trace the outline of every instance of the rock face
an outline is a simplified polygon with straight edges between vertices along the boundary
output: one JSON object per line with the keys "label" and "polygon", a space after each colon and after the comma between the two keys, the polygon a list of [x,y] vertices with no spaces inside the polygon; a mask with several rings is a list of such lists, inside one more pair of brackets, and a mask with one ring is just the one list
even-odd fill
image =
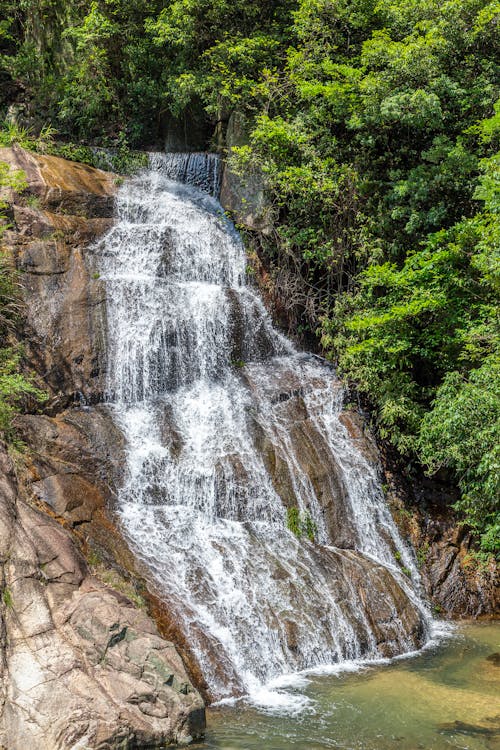
{"label": "rock face", "polygon": [[[250,371],[246,368],[242,374],[258,402],[263,397],[273,398],[280,403],[280,426],[286,437],[286,450],[290,461],[278,447],[279,442],[268,438],[257,421],[254,425],[256,441],[274,485],[275,490],[287,508],[296,505],[296,492],[292,472],[299,468],[311,482],[315,495],[318,499],[331,543],[340,548],[352,549],[359,543],[342,473],[324,435],[318,427],[304,401],[303,382],[297,374],[289,370],[276,368],[275,372],[264,382],[254,380]],[[351,438],[356,433],[355,443],[358,449],[362,446],[365,453],[369,451],[369,443],[359,425],[354,426],[356,416],[343,411],[341,421],[349,420]],[[330,386],[337,398],[341,398],[342,387],[340,382],[332,377]],[[378,458],[371,448],[370,460],[375,464]]]}
{"label": "rock face", "polygon": [[88,262],[86,247],[111,225],[114,208],[115,176],[86,166],[55,157],[30,153],[19,148],[0,149],[0,159],[15,169],[23,169],[29,186],[26,193],[10,196],[12,229],[5,233],[3,241],[21,275],[26,305],[26,324],[24,335],[27,357],[51,391],[55,404],[64,405],[81,398],[90,401],[98,401],[103,389],[103,318],[105,306],[104,286]]}
{"label": "rock face", "polygon": [[470,553],[474,549],[472,535],[450,519],[441,522],[435,518],[424,524],[422,531],[422,542],[426,551],[423,567],[426,584],[432,598],[442,612],[457,617],[478,617],[484,615],[496,615],[500,610],[500,588],[497,569],[493,563],[483,569],[478,569]]}
{"label": "rock face", "polygon": [[185,743],[202,733],[204,726],[203,700],[192,687],[174,645],[160,638],[153,621],[123,596],[104,585],[90,575],[86,562],[76,550],[69,532],[55,522],[18,499],[16,481],[5,449],[0,447],[0,552],[2,568],[2,586],[1,623],[4,648],[2,663],[2,715],[0,723],[0,745],[13,750],[35,747],[40,750],[60,750],[72,748],[161,747],[171,742]]}
{"label": "rock face", "polygon": [[493,561],[485,567],[478,566],[472,554],[474,547],[473,537],[469,531],[458,523],[449,512],[444,514],[416,511],[414,528],[409,532],[409,537],[418,552],[424,584],[429,597],[435,606],[437,614],[460,618],[471,617],[496,616],[500,610],[500,584],[498,576],[498,568]]}
{"label": "rock face", "polygon": [[[245,179],[240,178],[226,163],[223,173],[220,202],[226,210],[233,212],[239,223],[252,230],[268,233],[271,229],[270,214],[271,208],[265,198],[263,175],[255,169],[245,175]],[[233,147],[246,143],[247,125],[244,116],[236,111],[230,117],[227,128],[226,139],[229,157]]]}
{"label": "rock face", "polygon": [[112,507],[116,482],[119,481],[123,456],[123,436],[115,425],[105,407],[96,406],[92,408],[71,408],[53,417],[41,415],[26,415],[18,418],[17,425],[24,442],[29,445],[33,453],[30,463],[30,470],[24,477],[24,488],[28,499],[33,496],[44,502],[73,527],[91,522],[98,510]]}
{"label": "rock face", "polygon": [[415,548],[426,593],[435,608],[436,615],[458,618],[498,616],[500,609],[500,591],[499,568],[493,561],[487,566],[478,565],[473,554],[475,548],[473,536],[467,528],[461,525],[450,507],[456,500],[447,482],[420,476],[411,482],[405,481],[403,472],[399,471],[392,456],[383,451],[381,458],[384,471],[388,502],[401,532]]}

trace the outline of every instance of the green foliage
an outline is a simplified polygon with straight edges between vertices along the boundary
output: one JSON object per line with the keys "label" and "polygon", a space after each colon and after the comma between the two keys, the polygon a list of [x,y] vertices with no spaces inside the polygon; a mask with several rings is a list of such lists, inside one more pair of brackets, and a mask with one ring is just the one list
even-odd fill
{"label": "green foliage", "polygon": [[451,468],[457,475],[462,495],[457,504],[457,509],[465,513],[469,524],[482,534],[482,551],[500,554],[500,521],[499,510],[500,488],[500,350],[485,358],[481,366],[471,371],[467,377],[456,371],[447,374],[437,392],[431,410],[423,417],[419,443],[422,458],[431,471],[444,467]]}
{"label": "green foliage", "polygon": [[6,607],[10,609],[13,608],[13,600],[11,591],[8,588],[4,588],[2,594],[2,600]]}
{"label": "green foliage", "polygon": [[[148,162],[147,152],[133,150],[129,148],[127,140],[122,132],[116,139],[116,147],[111,149],[94,148],[72,143],[54,143],[50,151],[51,154],[70,160],[86,164],[104,170],[117,172],[122,175],[130,175],[146,167]],[[115,184],[122,184],[119,177]]]}
{"label": "green foliage", "polygon": [[120,174],[130,175],[146,167],[148,163],[148,158],[147,153],[140,151],[134,151],[130,149],[126,137],[121,133],[117,140],[118,148],[108,156],[107,163],[96,164],[94,165],[109,169]]}
{"label": "green foliage", "polygon": [[68,160],[90,165],[91,166],[100,166],[95,153],[94,150],[84,145],[71,143],[63,143],[54,146],[52,154]]}
{"label": "green foliage", "polygon": [[10,121],[4,121],[0,127],[0,147],[8,147],[16,145],[28,150],[37,151],[41,153],[52,153],[54,146],[54,141],[55,129],[50,125],[46,125],[42,127],[38,135],[34,135],[32,128],[24,128]]}
{"label": "green foliage", "polygon": [[244,360],[238,359],[234,360],[231,360],[231,366],[238,369],[245,367],[245,363]]}
{"label": "green foliage", "polygon": [[302,527],[305,534],[311,542],[314,542],[317,531],[317,527],[312,518],[310,514],[306,512],[303,517],[302,522]]}
{"label": "green foliage", "polygon": [[262,69],[271,70],[278,64],[283,53],[293,0],[195,0],[177,0],[167,3],[160,0],[94,0],[87,4],[71,0],[63,4],[50,0],[25,0],[18,4],[11,0],[0,0],[5,20],[1,29],[0,67],[12,88],[21,85],[30,93],[32,110],[45,115],[61,133],[78,139],[106,135],[114,140],[124,129],[132,145],[158,139],[166,112],[176,116],[204,105],[206,113],[215,119],[227,114],[229,107],[252,100],[260,104],[259,87]]}
{"label": "green foliage", "polygon": [[313,543],[317,532],[317,528],[309,512],[301,513],[297,506],[292,506],[287,508],[287,527],[299,540],[304,534]]}
{"label": "green foliage", "polygon": [[425,542],[424,544],[417,549],[417,559],[419,567],[423,567],[423,566],[427,560],[429,554],[430,548],[429,542]]}
{"label": "green foliage", "polygon": [[302,527],[300,521],[300,512],[297,506],[292,506],[287,508],[287,527],[299,540],[302,535]]}
{"label": "green foliage", "polygon": [[482,535],[482,549],[487,552],[499,552],[499,470],[500,406],[498,292],[500,286],[499,159],[497,155],[482,162],[483,174],[474,195],[484,202],[484,209],[471,218],[429,237],[421,249],[409,255],[401,267],[388,263],[369,267],[360,276],[359,286],[355,293],[343,296],[337,303],[335,315],[324,322],[324,344],[338,350],[340,366],[377,407],[381,435],[390,439],[403,454],[417,455],[431,473],[443,467],[451,469],[457,478],[463,496],[456,506],[465,516],[469,524]]}
{"label": "green foliage", "polygon": [[21,351],[17,346],[0,348],[0,431],[6,438],[11,439],[13,435],[12,421],[26,397],[30,397],[39,402],[46,400],[46,394],[34,386],[30,379],[21,373]]}
{"label": "green foliage", "polygon": [[[0,191],[7,189],[17,192],[21,192],[25,189],[27,185],[24,172],[21,170],[11,170],[9,166],[6,162],[0,161]],[[5,199],[0,199],[0,240],[2,235],[9,227],[8,218],[5,212],[9,204]],[[1,276],[2,272],[1,260],[0,263],[0,297],[5,289],[6,298],[10,301],[13,291],[7,275],[3,280]],[[0,326],[5,313],[0,311]],[[7,302],[7,309],[10,309],[9,305],[13,305],[11,301]]]}
{"label": "green foliage", "polygon": [[[20,308],[18,290],[14,272],[9,261],[4,255],[0,254],[0,340],[2,344],[0,348],[0,433],[7,438],[13,438],[12,421],[20,405],[30,398],[40,401],[45,400],[45,394],[35,387],[29,378],[23,375],[21,371],[21,348],[13,338],[10,346],[6,343],[11,336],[19,318]],[[11,171],[5,162],[0,162],[0,188],[10,188],[20,193],[26,186],[25,174],[20,170]],[[0,204],[0,234],[8,228],[4,212],[8,206],[7,202],[3,200]]]}

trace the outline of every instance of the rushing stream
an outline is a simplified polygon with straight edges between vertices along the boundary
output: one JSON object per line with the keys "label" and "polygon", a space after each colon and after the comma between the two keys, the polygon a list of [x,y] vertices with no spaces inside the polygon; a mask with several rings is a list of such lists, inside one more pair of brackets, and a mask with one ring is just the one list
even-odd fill
{"label": "rushing stream", "polygon": [[[148,568],[182,628],[215,699],[248,693],[258,703],[280,702],[301,705],[305,697],[276,689],[271,683],[282,675],[327,664],[392,656],[417,649],[427,639],[431,624],[419,592],[419,578],[412,554],[400,538],[384,499],[375,462],[356,440],[343,411],[343,392],[330,366],[298,350],[274,328],[255,289],[246,282],[246,257],[240,240],[212,193],[217,194],[220,176],[218,159],[209,155],[151,155],[150,168],[128,182],[118,191],[116,224],[97,246],[99,268],[107,290],[108,401],[127,442],[127,473],[118,500],[119,518],[131,545]],[[314,541],[305,534],[299,539],[287,526],[287,509],[292,507]]]}

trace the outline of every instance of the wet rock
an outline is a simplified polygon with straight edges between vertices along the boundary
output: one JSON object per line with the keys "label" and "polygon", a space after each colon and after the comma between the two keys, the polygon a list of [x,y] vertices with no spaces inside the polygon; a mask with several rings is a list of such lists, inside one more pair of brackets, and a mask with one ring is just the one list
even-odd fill
{"label": "wet rock", "polygon": [[375,441],[373,437],[367,429],[362,415],[352,410],[343,410],[339,417],[339,421],[345,426],[354,445],[359,452],[373,465],[378,466],[380,461],[380,455]]}
{"label": "wet rock", "polygon": [[[29,364],[40,374],[40,384],[52,394],[44,415],[25,415],[17,419],[18,432],[29,447],[19,491],[23,499],[17,503],[30,522],[30,534],[41,561],[37,575],[47,600],[41,599],[26,582],[16,590],[16,609],[36,610],[40,629],[50,635],[53,621],[61,616],[62,608],[77,589],[82,595],[73,616],[76,655],[70,650],[67,663],[80,665],[83,650],[89,659],[102,651],[96,642],[95,620],[86,621],[102,602],[119,601],[119,611],[110,626],[108,662],[135,633],[129,619],[137,615],[131,603],[91,577],[74,544],[89,551],[89,544],[96,548],[108,565],[117,566],[101,577],[133,594],[139,574],[130,585],[126,581],[135,574],[135,559],[109,516],[123,467],[123,438],[105,407],[65,409],[69,403],[100,400],[103,384],[104,320],[105,290],[94,269],[91,250],[92,242],[112,225],[115,176],[58,159],[31,154],[16,148],[1,150],[0,158],[26,173],[31,198],[10,194],[12,228],[4,237],[6,248],[20,271],[26,306],[26,326],[22,333]],[[42,699],[35,706],[45,715],[33,722],[34,741],[17,715],[18,707],[14,693],[7,695],[5,707],[7,745],[11,750],[31,744],[39,748],[72,747],[81,741],[88,747],[162,746],[167,742],[199,735],[203,720],[203,702],[194,694],[175,649],[157,636],[149,662],[167,659],[170,665],[165,678],[174,693],[189,696],[194,708],[185,700],[143,684],[142,672],[147,669],[154,676],[155,666],[108,663],[106,675],[98,658],[91,667],[103,676],[102,688],[96,689],[94,674],[59,671],[56,659],[54,700]],[[30,662],[26,670],[14,654],[11,666],[13,678],[35,669]],[[11,532],[0,519],[0,542],[10,540]],[[60,652],[57,636],[45,635],[53,652]],[[48,516],[77,531],[73,538]],[[128,673],[142,684],[129,690]],[[92,580],[92,596],[83,588],[88,579]],[[48,656],[42,666],[43,675],[51,668]],[[8,588],[3,600],[10,603],[13,593]],[[65,703],[59,691],[69,692]],[[53,730],[43,728],[55,719]],[[0,472],[0,489],[5,478]],[[114,685],[120,696],[113,697]],[[78,705],[77,693],[84,696]],[[90,700],[95,691],[95,707]]]}
{"label": "wet rock", "polygon": [[286,638],[286,643],[287,647],[290,651],[295,652],[298,650],[297,635],[297,627],[296,623],[288,619],[284,619],[283,622],[285,628]]}
{"label": "wet rock", "polygon": [[137,610],[127,598],[105,586],[90,574],[84,559],[77,551],[69,532],[19,499],[12,467],[4,449],[0,446],[0,530],[2,654],[0,669],[2,703],[0,717],[0,744],[14,750],[35,747],[40,750],[61,750],[73,748],[158,747],[174,742],[185,743],[202,734],[204,726],[203,701],[191,684],[174,646],[160,637],[152,620],[143,612]]}
{"label": "wet rock", "polygon": [[476,565],[473,557],[474,543],[472,535],[457,522],[450,513],[447,518],[416,515],[420,522],[412,529],[411,538],[419,557],[423,581],[429,597],[434,603],[438,613],[456,617],[477,617],[497,614],[500,609],[499,569],[493,560],[484,567]]}
{"label": "wet rock", "polygon": [[117,485],[120,480],[124,446],[123,437],[105,406],[86,409],[72,409],[64,411],[56,417],[41,415],[25,415],[17,419],[18,430],[23,439],[31,448],[30,472],[23,476],[23,485],[28,497],[34,496],[48,505],[71,525],[77,525],[91,521],[98,509],[112,507]]}
{"label": "wet rock", "polygon": [[[425,636],[422,616],[415,608],[400,584],[387,570],[357,552],[327,548],[305,542],[298,543],[298,555],[300,576],[287,574],[276,557],[275,552],[256,536],[252,540],[252,553],[239,568],[244,585],[256,578],[262,568],[269,570],[273,588],[279,591],[280,610],[276,610],[261,590],[254,591],[254,604],[258,609],[255,642],[242,642],[242,656],[250,659],[253,648],[257,648],[258,634],[264,626],[273,634],[274,647],[283,654],[290,669],[303,669],[305,664],[317,665],[317,654],[311,651],[311,644],[321,642],[321,646],[329,655],[330,661],[349,659],[361,656],[380,657],[393,657],[405,651],[420,648]],[[223,647],[217,639],[203,631],[194,617],[189,620],[190,640],[203,648],[203,661],[206,674],[210,674],[216,691],[223,685],[227,694],[237,695],[242,693],[242,686]],[[252,662],[254,668],[261,679],[266,676],[265,667]],[[319,578],[322,582],[321,595],[311,584]],[[327,606],[333,596],[338,604],[334,612]],[[215,692],[215,697],[221,698],[220,692]]]}
{"label": "wet rock", "polygon": [[497,653],[490,654],[487,658],[486,656],[487,661],[492,663],[495,666],[500,667],[500,653],[496,652]]}
{"label": "wet rock", "polygon": [[[376,565],[359,553],[352,551],[329,551],[325,555],[332,570],[332,580],[341,581],[345,591],[344,595],[337,595],[341,608],[345,608],[353,596],[348,587],[354,587],[356,592],[355,600],[359,602],[359,611],[346,613],[351,617],[361,639],[364,627],[363,618],[367,618],[371,632],[375,638],[377,651],[382,656],[389,658],[397,655],[403,651],[422,646],[424,635],[424,627],[421,615],[415,608],[400,584],[386,568],[380,565]],[[341,570],[342,578],[334,573],[334,569]],[[401,646],[406,643],[406,648]]]}
{"label": "wet rock", "polygon": [[[271,377],[261,380],[259,369],[251,366],[245,368],[243,375],[264,415],[272,407],[272,420],[258,415],[254,426],[255,439],[273,483],[274,488],[287,508],[297,505],[294,475],[299,470],[309,483],[319,503],[331,543],[340,548],[354,548],[357,541],[341,470],[315,418],[314,411],[307,408],[305,401],[306,391],[318,386],[316,382],[306,382],[291,370],[276,367]],[[341,385],[333,378],[328,378],[321,386],[339,391]]]}

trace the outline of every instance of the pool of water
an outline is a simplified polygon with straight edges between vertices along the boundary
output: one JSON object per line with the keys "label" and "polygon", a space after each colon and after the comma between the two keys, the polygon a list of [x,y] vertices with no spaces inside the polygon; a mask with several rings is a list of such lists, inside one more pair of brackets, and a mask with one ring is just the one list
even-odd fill
{"label": "pool of water", "polygon": [[208,727],[205,744],[194,746],[202,750],[324,750],[332,748],[359,750],[446,750],[453,748],[468,750],[500,750],[500,622],[457,626],[454,633],[414,657],[383,664],[335,674],[312,674],[296,679],[295,687],[279,688],[275,695],[283,697],[283,706],[260,708],[240,702],[233,705],[217,706],[208,709]]}

